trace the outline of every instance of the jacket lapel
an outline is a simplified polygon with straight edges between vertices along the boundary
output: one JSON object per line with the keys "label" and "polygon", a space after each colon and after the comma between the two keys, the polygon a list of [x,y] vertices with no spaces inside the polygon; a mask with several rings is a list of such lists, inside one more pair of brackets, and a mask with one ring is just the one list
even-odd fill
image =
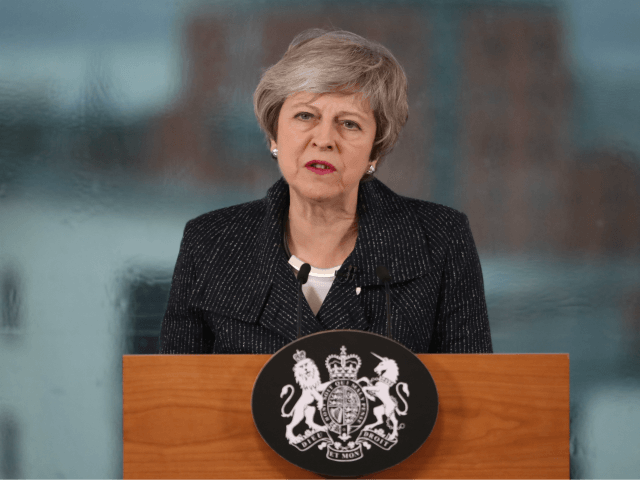
{"label": "jacket lapel", "polygon": [[[294,274],[283,251],[275,267],[271,289],[266,300],[265,306],[259,317],[260,324],[278,333],[291,341],[297,339],[297,317],[298,285]],[[303,336],[322,331],[326,329],[318,322],[305,298],[303,297],[301,313],[301,332]]]}
{"label": "jacket lapel", "polygon": [[369,330],[370,324],[366,317],[359,298],[356,294],[354,283],[350,281],[346,283],[342,283],[336,278],[318,313],[317,319],[322,326],[324,330],[344,329],[359,330]]}
{"label": "jacket lapel", "polygon": [[[253,317],[262,325],[278,333],[291,341],[297,339],[297,315],[298,285],[294,274],[288,262],[283,243],[283,227],[289,206],[289,187],[282,178],[270,189],[266,198],[267,210],[259,234],[260,241],[257,246],[255,259],[256,265],[263,266],[259,274],[262,282],[270,285],[262,311],[255,311]],[[306,300],[303,297],[302,308],[301,328],[302,336],[324,330],[313,314]]]}
{"label": "jacket lapel", "polygon": [[428,248],[427,233],[420,228],[421,222],[410,208],[410,201],[394,193],[378,180],[375,179],[360,186],[358,203],[359,231],[354,250],[346,260],[338,273],[344,275],[350,266],[357,269],[354,278],[355,286],[366,287],[380,284],[376,271],[377,266],[382,265],[386,266],[392,276],[392,284],[402,283],[426,275],[430,268],[429,257],[423,254]]}
{"label": "jacket lapel", "polygon": [[358,203],[359,229],[355,247],[338,272],[337,277],[318,314],[318,320],[325,329],[348,329],[369,330],[374,319],[366,318],[361,299],[356,293],[356,287],[368,287],[381,285],[376,273],[376,266],[385,265],[392,275],[392,284],[402,283],[427,274],[430,267],[428,257],[423,253],[427,248],[427,235],[417,227],[421,224],[407,205],[407,200],[397,195],[376,179],[360,185]]}

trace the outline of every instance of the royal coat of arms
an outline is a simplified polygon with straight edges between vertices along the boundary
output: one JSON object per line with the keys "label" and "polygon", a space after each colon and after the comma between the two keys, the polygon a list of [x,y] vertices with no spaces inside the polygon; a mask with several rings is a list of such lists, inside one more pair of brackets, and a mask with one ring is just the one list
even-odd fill
{"label": "royal coat of arms", "polygon": [[[339,462],[351,462],[363,458],[363,447],[368,450],[375,446],[388,451],[397,444],[400,430],[405,427],[397,418],[408,413],[409,386],[404,382],[398,382],[399,368],[396,361],[370,352],[380,361],[373,371],[377,376],[371,379],[365,376],[358,378],[358,373],[362,365],[361,357],[354,354],[347,354],[346,346],[341,346],[340,355],[332,354],[326,357],[325,364],[330,380],[322,383],[320,370],[313,359],[307,357],[305,350],[297,350],[293,357],[295,364],[293,368],[295,381],[303,391],[293,406],[289,405],[297,392],[291,383],[282,388],[280,398],[286,397],[281,409],[281,417],[292,418],[283,432],[290,445],[303,452],[315,446],[321,450],[326,449],[326,458]],[[303,431],[303,421],[307,428]]]}

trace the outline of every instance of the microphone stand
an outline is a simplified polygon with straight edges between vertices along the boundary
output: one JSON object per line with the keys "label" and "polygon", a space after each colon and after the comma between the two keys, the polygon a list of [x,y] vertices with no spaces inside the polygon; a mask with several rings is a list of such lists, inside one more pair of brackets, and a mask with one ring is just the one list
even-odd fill
{"label": "microphone stand", "polygon": [[386,300],[386,305],[387,327],[387,337],[392,340],[391,319],[390,296],[390,281],[383,282],[385,286]]}
{"label": "microphone stand", "polygon": [[301,325],[303,294],[302,286],[307,282],[309,273],[311,268],[308,263],[304,263],[300,268],[297,276],[298,286],[298,294],[297,317],[297,339],[301,338]]}
{"label": "microphone stand", "polygon": [[392,279],[388,270],[385,266],[379,265],[376,269],[376,273],[381,282],[383,282],[385,287],[386,305],[387,329],[387,338],[392,339],[391,317],[390,296],[390,283]]}

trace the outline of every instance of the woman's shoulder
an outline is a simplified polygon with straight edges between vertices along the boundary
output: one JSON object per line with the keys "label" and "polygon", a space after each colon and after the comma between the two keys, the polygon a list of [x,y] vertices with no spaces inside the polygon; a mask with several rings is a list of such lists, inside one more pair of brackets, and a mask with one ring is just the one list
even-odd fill
{"label": "woman's shoulder", "polygon": [[264,213],[266,206],[263,198],[262,199],[225,207],[208,212],[190,220],[187,224],[194,228],[205,228],[213,225],[218,226],[229,225],[234,226],[239,226],[245,223],[259,221]]}
{"label": "woman's shoulder", "polygon": [[[456,209],[433,202],[399,195],[380,182],[372,182],[366,188],[365,202],[368,208],[363,213],[367,215],[367,222],[376,232],[376,242],[389,246],[396,258],[402,259],[397,262],[415,265],[416,272],[423,274],[428,270],[427,265],[444,265],[447,256],[461,245],[471,244],[471,233],[466,215]],[[429,259],[429,262],[415,261],[422,255]]]}
{"label": "woman's shoulder", "polygon": [[431,225],[443,227],[447,229],[458,229],[468,226],[468,218],[464,213],[448,206],[429,201],[405,197],[408,207],[419,219]]}
{"label": "woman's shoulder", "polygon": [[264,218],[266,207],[264,199],[262,199],[217,209],[201,215],[187,222],[184,232],[184,241],[188,243],[206,244],[210,246],[214,243],[236,239],[241,239],[245,244],[250,238],[248,232],[256,230],[261,224]]}
{"label": "woman's shoulder", "polygon": [[382,182],[376,180],[369,182],[373,195],[376,199],[376,207],[387,215],[397,216],[399,215],[404,216],[409,223],[415,222],[425,226],[432,230],[441,232],[446,231],[457,230],[468,227],[468,218],[464,213],[453,208],[435,202],[408,197],[398,194],[394,192]]}

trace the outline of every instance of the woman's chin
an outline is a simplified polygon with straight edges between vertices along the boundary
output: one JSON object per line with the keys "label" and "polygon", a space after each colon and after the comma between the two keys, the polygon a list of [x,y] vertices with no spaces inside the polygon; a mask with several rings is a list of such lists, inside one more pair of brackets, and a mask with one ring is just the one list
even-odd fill
{"label": "woman's chin", "polygon": [[328,183],[320,184],[316,182],[306,182],[301,185],[295,185],[294,188],[297,194],[297,196],[304,200],[315,202],[328,202],[339,199],[340,197],[344,195],[344,191],[337,186]]}

